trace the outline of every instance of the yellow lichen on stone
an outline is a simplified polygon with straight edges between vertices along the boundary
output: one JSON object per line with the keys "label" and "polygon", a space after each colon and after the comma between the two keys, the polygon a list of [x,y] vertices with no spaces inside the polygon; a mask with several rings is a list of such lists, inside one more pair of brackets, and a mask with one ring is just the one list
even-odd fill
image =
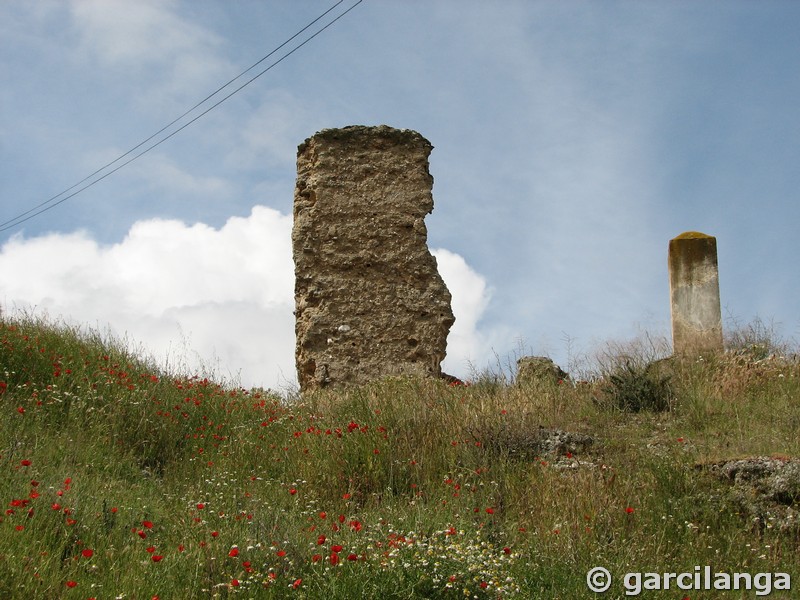
{"label": "yellow lichen on stone", "polygon": [[695,231],[688,231],[679,235],[674,239],[678,240],[683,239],[698,239],[709,238],[714,237],[703,233]]}

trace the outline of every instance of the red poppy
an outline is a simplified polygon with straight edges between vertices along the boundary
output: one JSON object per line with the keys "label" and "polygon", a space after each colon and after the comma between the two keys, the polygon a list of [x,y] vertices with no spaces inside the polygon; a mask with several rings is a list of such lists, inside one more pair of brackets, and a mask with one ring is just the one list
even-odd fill
{"label": "red poppy", "polygon": [[159,562],[164,558],[163,555],[158,555],[154,554],[151,556],[151,560],[154,562]]}
{"label": "red poppy", "polygon": [[231,557],[237,557],[239,553],[239,549],[237,547],[233,547],[229,552],[228,556]]}
{"label": "red poppy", "polygon": [[339,556],[336,552],[332,552],[329,558],[330,565],[334,565],[338,564],[339,560]]}
{"label": "red poppy", "polygon": [[285,550],[278,550],[276,554],[277,556],[282,558],[283,557],[287,554]]}
{"label": "red poppy", "polygon": [[23,466],[29,466],[32,464],[30,460],[26,459],[24,459],[19,463]]}
{"label": "red poppy", "polygon": [[90,558],[92,557],[94,553],[92,549],[86,549],[82,550],[81,555],[86,558]]}
{"label": "red poppy", "polygon": [[320,535],[317,540],[317,545],[322,545],[324,544],[326,540],[326,536],[324,535]]}
{"label": "red poppy", "polygon": [[69,588],[73,588],[77,586],[77,582],[76,582],[72,580],[68,580],[65,585]]}
{"label": "red poppy", "polygon": [[351,553],[347,556],[347,560],[350,561],[356,561],[358,558],[357,554],[353,553]]}
{"label": "red poppy", "polygon": [[142,523],[145,528],[152,529],[153,525],[154,524],[150,521],[145,520]]}
{"label": "red poppy", "polygon": [[629,507],[626,508],[625,511],[627,514],[631,514],[635,512],[635,510],[634,508],[629,506]]}
{"label": "red poppy", "polygon": [[236,587],[238,587],[240,583],[238,579],[232,579],[231,584],[231,586]]}
{"label": "red poppy", "polygon": [[302,582],[302,580],[303,579],[299,578],[295,580],[292,585],[293,589],[297,589],[301,586]]}

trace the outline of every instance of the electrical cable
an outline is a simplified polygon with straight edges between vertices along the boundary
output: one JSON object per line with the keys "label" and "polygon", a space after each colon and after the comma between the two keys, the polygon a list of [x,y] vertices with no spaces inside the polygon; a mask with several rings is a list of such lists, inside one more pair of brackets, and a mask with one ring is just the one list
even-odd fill
{"label": "electrical cable", "polygon": [[150,136],[117,158],[98,169],[75,184],[36,206],[0,224],[0,232],[13,228],[57,206],[103,180],[171,138],[246,87],[315,38],[364,1],[359,0],[335,18],[243,84],[177,129],[111,170],[57,201],[54,201],[84,183],[131,154],[155,138],[201,106],[220,92],[284,47],[327,15],[345,0],[340,0],[334,5],[265,56],[216,90],[194,106]]}

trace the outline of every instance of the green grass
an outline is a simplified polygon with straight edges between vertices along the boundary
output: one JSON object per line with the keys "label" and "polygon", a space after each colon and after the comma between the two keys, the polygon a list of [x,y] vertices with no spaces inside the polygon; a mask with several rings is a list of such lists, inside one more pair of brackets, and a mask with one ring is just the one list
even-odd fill
{"label": "green grass", "polygon": [[[695,566],[711,565],[714,571],[789,573],[796,587],[800,571],[798,531],[755,526],[728,492],[730,487],[695,465],[749,454],[800,456],[800,368],[797,363],[741,351],[670,366],[666,401],[629,408],[651,376],[620,353],[616,372],[608,354],[594,379],[587,383],[514,387],[488,377],[464,388],[433,381],[389,380],[349,391],[289,397],[262,390],[246,390],[167,371],[101,335],[30,318],[0,320],[0,575],[0,598],[162,598],[593,598],[584,581],[590,567],[605,566],[617,579],[605,597],[626,597],[621,578],[627,572],[692,572]],[[581,452],[535,453],[539,425],[594,436],[594,444]],[[683,598],[752,597],[755,592],[679,592],[645,592],[646,597]],[[770,598],[800,597],[800,592],[777,591]],[[626,401],[613,403],[616,384]]]}

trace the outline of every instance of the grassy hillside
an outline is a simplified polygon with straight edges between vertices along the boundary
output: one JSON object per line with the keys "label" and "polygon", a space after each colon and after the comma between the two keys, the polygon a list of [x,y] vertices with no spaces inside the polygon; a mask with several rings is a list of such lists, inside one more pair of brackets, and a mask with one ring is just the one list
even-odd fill
{"label": "grassy hillside", "polygon": [[[543,382],[518,388],[488,374],[467,387],[430,381],[388,380],[354,391],[287,398],[262,390],[234,389],[202,378],[174,375],[101,336],[32,319],[0,321],[0,598],[162,598],[595,598],[586,586],[586,572],[600,565],[616,577],[606,597],[624,597],[637,583],[622,577],[629,572],[690,572],[709,564],[713,572],[788,573],[794,588],[800,586],[800,524],[795,519],[800,489],[790,471],[771,479],[784,487],[773,493],[762,473],[722,466],[733,458],[774,456],[778,468],[800,455],[800,365],[797,360],[770,356],[767,347],[739,334],[736,352],[682,363],[660,362],[647,368],[650,356],[607,353],[587,382]],[[751,598],[756,592],[682,591],[674,579],[668,592],[642,592],[647,598]],[[770,598],[798,598],[800,591],[776,590]]]}

